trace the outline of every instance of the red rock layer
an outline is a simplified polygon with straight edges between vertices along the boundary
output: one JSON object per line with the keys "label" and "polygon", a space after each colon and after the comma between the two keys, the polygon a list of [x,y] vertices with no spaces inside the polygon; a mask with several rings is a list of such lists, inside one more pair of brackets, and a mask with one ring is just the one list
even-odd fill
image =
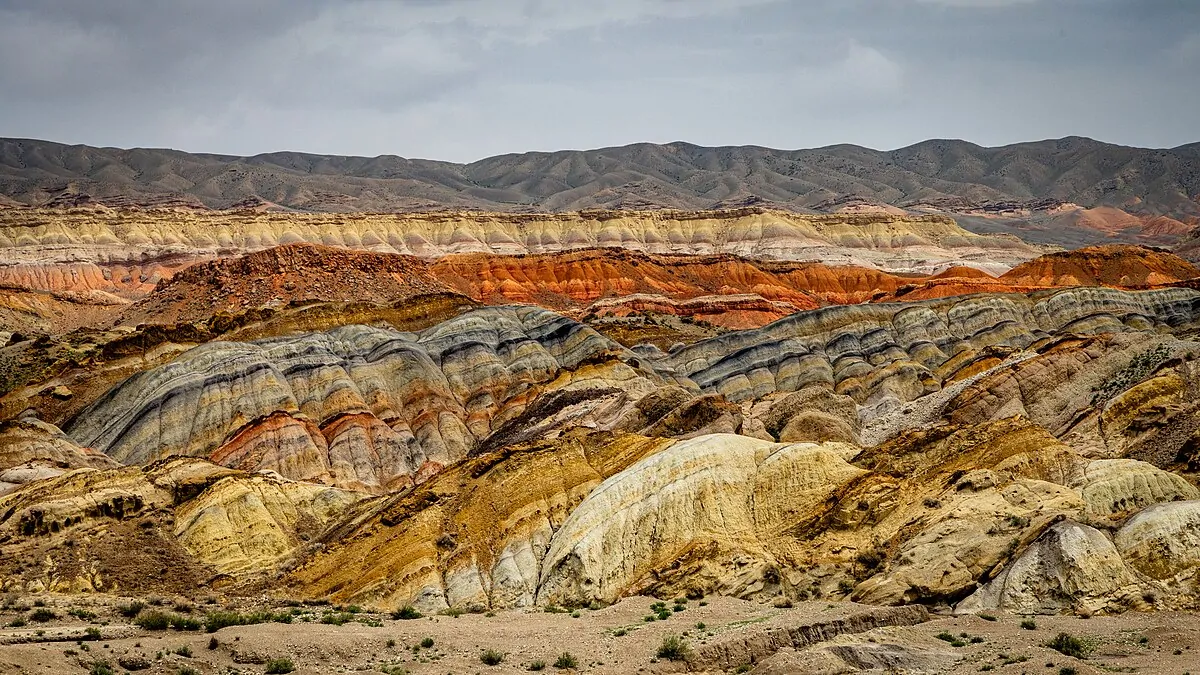
{"label": "red rock layer", "polygon": [[134,305],[122,317],[123,322],[133,324],[146,322],[173,323],[206,318],[220,312],[232,313],[247,309],[286,304],[299,301],[354,302],[389,304],[421,295],[453,292],[431,274],[428,263],[418,258],[306,244],[291,244],[251,253],[235,258],[220,259],[191,266],[158,285],[152,293]]}
{"label": "red rock layer", "polygon": [[1200,269],[1182,258],[1163,249],[1126,245],[1108,245],[1083,248],[1071,251],[1045,255],[1016,267],[1000,277],[1001,281],[1014,285],[1033,286],[1078,286],[1101,285],[1121,287],[1139,287],[1169,284],[1200,276]]}

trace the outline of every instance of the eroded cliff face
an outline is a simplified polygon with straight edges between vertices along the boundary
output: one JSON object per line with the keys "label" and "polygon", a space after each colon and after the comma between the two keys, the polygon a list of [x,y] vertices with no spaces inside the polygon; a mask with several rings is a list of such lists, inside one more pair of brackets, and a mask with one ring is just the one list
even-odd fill
{"label": "eroded cliff face", "polygon": [[631,394],[644,393],[665,380],[653,372],[639,368],[631,353],[582,325],[537,307],[483,308],[416,334],[359,326],[250,343],[217,340],[191,350],[165,366],[136,375],[78,414],[66,428],[83,445],[95,447],[125,463],[142,463],[177,454],[205,457],[247,470],[272,469],[288,477],[373,491],[399,489],[464,458],[478,443],[519,416],[536,398],[587,390],[619,390]]}
{"label": "eroded cliff face", "polygon": [[[174,564],[173,588],[203,583],[391,608],[410,603],[424,610],[611,602],[625,596],[718,593],[758,599],[830,597],[879,604],[949,602],[967,610],[1119,612],[1129,608],[1194,606],[1199,561],[1184,548],[1161,543],[1191,537],[1200,453],[1200,291],[1180,287],[1140,291],[1082,288],[815,308],[752,330],[731,331],[676,348],[626,347],[568,316],[531,306],[457,307],[433,324],[400,329],[397,305],[372,305],[370,325],[324,325],[306,313],[336,306],[281,307],[246,323],[146,327],[79,357],[80,368],[34,376],[0,401],[19,421],[1,431],[3,553],[54,561],[49,570],[0,568],[0,583],[14,588],[134,588],[139,581],[114,571],[114,535],[147,538],[142,566]],[[65,539],[87,542],[67,555]],[[423,307],[427,294],[398,302]],[[575,292],[567,274],[560,295]]]}
{"label": "eroded cliff face", "polygon": [[998,273],[1038,252],[1012,236],[971,234],[944,215],[845,214],[807,215],[753,208],[727,211],[596,211],[556,214],[433,213],[429,214],[290,214],[224,212],[9,209],[0,212],[0,247],[7,270],[0,280],[11,283],[38,275],[55,275],[56,265],[72,264],[80,282],[101,290],[125,281],[125,274],[105,273],[103,268],[141,266],[138,283],[146,283],[163,266],[180,257],[202,259],[252,251],[292,243],[309,243],[435,258],[456,253],[523,254],[609,246],[663,255],[725,253],[757,258],[838,262],[888,270],[930,271],[946,264],[968,262]]}

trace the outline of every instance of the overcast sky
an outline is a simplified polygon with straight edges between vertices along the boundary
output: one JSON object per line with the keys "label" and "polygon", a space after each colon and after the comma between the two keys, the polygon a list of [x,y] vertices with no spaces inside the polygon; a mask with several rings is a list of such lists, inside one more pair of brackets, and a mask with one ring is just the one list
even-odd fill
{"label": "overcast sky", "polygon": [[1200,0],[0,0],[0,135],[123,147],[159,147],[238,154],[285,150],[361,155],[390,154],[465,162],[499,153],[683,140],[704,145],[754,144],[786,149],[848,143],[889,150],[929,138],[961,138],[988,146],[1076,134],[1129,145],[1169,147],[1200,140]]}

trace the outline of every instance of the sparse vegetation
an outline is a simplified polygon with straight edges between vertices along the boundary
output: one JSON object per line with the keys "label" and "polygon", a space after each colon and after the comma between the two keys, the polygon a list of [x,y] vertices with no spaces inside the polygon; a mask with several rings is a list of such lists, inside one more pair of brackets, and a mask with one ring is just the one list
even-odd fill
{"label": "sparse vegetation", "polygon": [[554,667],[558,669],[574,669],[578,667],[578,660],[569,652],[565,651],[559,655],[554,664]]}
{"label": "sparse vegetation", "polygon": [[391,613],[392,618],[398,620],[413,620],[422,618],[423,614],[410,605],[406,605]]}
{"label": "sparse vegetation", "polygon": [[90,675],[116,675],[111,665],[105,661],[94,661],[91,665],[89,671]]}
{"label": "sparse vegetation", "polygon": [[1052,639],[1045,644],[1046,647],[1053,649],[1067,656],[1075,658],[1082,659],[1086,657],[1087,648],[1082,640],[1065,632],[1060,632]]}
{"label": "sparse vegetation", "polygon": [[34,610],[30,615],[30,620],[40,623],[44,623],[58,618],[57,614],[51,610],[42,606]]}
{"label": "sparse vegetation", "polygon": [[266,662],[264,672],[268,675],[281,675],[295,671],[294,663],[289,658],[274,658]]}
{"label": "sparse vegetation", "polygon": [[118,612],[123,616],[127,618],[133,618],[139,615],[146,607],[145,603],[139,601],[135,601],[130,603],[117,606]]}
{"label": "sparse vegetation", "polygon": [[1026,619],[1021,621],[1020,626],[1022,629],[1029,630],[1037,630],[1037,625],[1035,621],[1031,619]]}
{"label": "sparse vegetation", "polygon": [[434,647],[434,642],[433,638],[429,637],[424,637],[418,645],[422,648],[428,649]]}
{"label": "sparse vegetation", "polygon": [[486,665],[491,666],[499,665],[504,660],[505,656],[503,653],[493,649],[487,649],[482,652],[479,657],[480,661]]}
{"label": "sparse vegetation", "polygon": [[680,661],[685,659],[690,652],[690,649],[685,640],[679,636],[674,634],[665,635],[657,652],[657,657],[673,661]]}
{"label": "sparse vegetation", "polygon": [[531,671],[540,671],[544,670],[546,666],[546,662],[541,660],[538,660],[531,662],[527,665],[526,670]]}

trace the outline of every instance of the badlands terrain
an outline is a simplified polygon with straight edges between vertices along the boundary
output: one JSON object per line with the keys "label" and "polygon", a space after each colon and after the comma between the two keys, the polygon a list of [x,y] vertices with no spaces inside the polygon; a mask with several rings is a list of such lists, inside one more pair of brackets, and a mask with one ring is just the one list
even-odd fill
{"label": "badlands terrain", "polygon": [[[1125,183],[1111,196],[1084,159],[1103,152],[1138,168],[1155,151],[1159,167],[1193,160],[1194,147],[1142,152],[1072,139],[991,151],[934,143],[872,159],[850,147],[794,153],[704,150],[676,144],[561,156],[523,156],[469,165],[278,155],[250,159],[5,142],[7,206],[0,217],[0,672],[527,672],[891,672],[1200,673],[1200,277],[1191,227],[1193,185]],[[626,154],[660,167],[667,155],[726,172],[725,162],[784,163],[890,162],[951,192],[887,186],[815,209],[816,190],[722,205],[699,171],[656,210],[600,201],[586,172]],[[999,186],[974,161],[1050,161],[1078,161],[1074,192]],[[309,201],[317,184],[366,192],[407,180],[415,206],[453,192],[437,212],[367,213],[362,201]],[[250,167],[258,172],[234,191],[210,191],[196,176]],[[518,209],[463,210],[540,191],[564,175],[572,180]],[[1136,224],[1105,229],[1079,212],[1127,208]],[[268,198],[259,181],[288,171],[314,176]],[[977,204],[1055,198],[1057,206],[1008,205],[1002,219]],[[504,194],[463,188],[463,179],[511,183]],[[186,177],[193,203],[163,194]],[[1066,216],[1044,237],[1045,209]],[[73,186],[50,192],[51,175]]]}

